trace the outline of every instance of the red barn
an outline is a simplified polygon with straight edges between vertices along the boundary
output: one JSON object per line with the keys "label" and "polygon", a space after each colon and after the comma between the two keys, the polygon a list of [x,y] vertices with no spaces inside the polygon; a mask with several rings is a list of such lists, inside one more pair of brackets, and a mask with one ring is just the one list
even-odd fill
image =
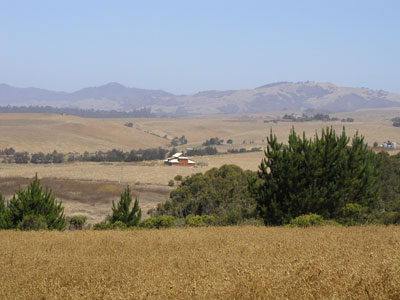
{"label": "red barn", "polygon": [[167,159],[163,161],[165,162],[164,163],[171,166],[195,166],[196,164],[195,162],[191,160],[187,157],[183,156],[183,153],[177,153]]}

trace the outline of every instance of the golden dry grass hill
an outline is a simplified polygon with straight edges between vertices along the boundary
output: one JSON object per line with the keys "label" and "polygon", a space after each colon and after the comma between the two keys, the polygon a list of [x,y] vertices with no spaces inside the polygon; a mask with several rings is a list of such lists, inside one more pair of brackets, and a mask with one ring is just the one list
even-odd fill
{"label": "golden dry grass hill", "polygon": [[124,125],[120,123],[104,120],[83,118],[71,116],[43,114],[0,114],[0,150],[8,147],[12,147],[18,151],[41,152],[48,153],[54,150],[65,153],[74,151],[82,153],[85,151],[94,152],[100,150],[109,150],[114,148],[128,150],[133,149],[157,147],[166,145],[168,141],[164,139]]}
{"label": "golden dry grass hill", "polygon": [[[365,136],[366,141],[371,145],[375,142],[382,143],[388,140],[400,142],[400,132],[397,128],[392,126],[391,118],[400,115],[400,109],[383,110],[369,110],[350,113],[336,114],[337,117],[354,117],[356,121],[352,123],[330,122],[291,122],[265,123],[261,115],[253,115],[247,118],[231,117],[224,117],[180,119],[165,118],[157,119],[92,119],[60,115],[38,114],[0,114],[0,149],[7,147],[13,147],[18,151],[41,152],[51,152],[55,150],[66,153],[75,151],[79,152],[118,149],[126,150],[143,148],[166,147],[173,137],[185,135],[189,143],[181,148],[201,146],[204,141],[212,137],[218,137],[226,140],[233,139],[233,147],[238,148],[242,147],[249,148],[256,146],[265,146],[267,136],[271,129],[278,137],[280,141],[286,142],[289,132],[293,126],[298,133],[305,131],[309,137],[327,126],[333,126],[334,130],[341,131],[344,125],[349,136],[353,136],[356,131]],[[134,123],[132,128],[123,125],[128,122]],[[221,146],[222,151],[232,146]]]}
{"label": "golden dry grass hill", "polygon": [[243,300],[266,299],[271,300],[280,299],[362,299],[391,300],[400,299],[400,228],[396,226],[328,227],[306,229],[255,227],[225,227],[159,230],[47,232],[26,232],[0,231],[0,299],[15,300],[38,299],[42,300],[65,299],[94,299],[98,300],[131,299],[237,299]]}

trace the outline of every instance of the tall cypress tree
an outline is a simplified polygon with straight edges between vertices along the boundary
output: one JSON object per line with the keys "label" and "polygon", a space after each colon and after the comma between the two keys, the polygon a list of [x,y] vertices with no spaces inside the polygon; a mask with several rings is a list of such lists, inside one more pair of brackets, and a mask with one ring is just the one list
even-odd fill
{"label": "tall cypress tree", "polygon": [[277,225],[289,223],[291,219],[303,214],[314,213],[319,214],[326,218],[337,218],[345,206],[351,203],[358,204],[371,210],[379,206],[379,180],[380,168],[375,154],[368,149],[363,137],[355,135],[350,146],[348,145],[350,140],[346,135],[344,128],[340,136],[331,127],[323,130],[320,138],[316,133],[313,139],[307,139],[304,132],[301,138],[292,127],[287,145],[278,142],[276,136],[271,133],[267,140],[267,148],[259,169],[257,178],[251,181],[249,186],[250,190],[257,202],[257,206],[260,216],[264,219],[264,223],[270,225]]}
{"label": "tall cypress tree", "polygon": [[120,201],[116,204],[113,200],[112,205],[112,214],[110,218],[110,223],[112,224],[118,221],[120,221],[127,225],[127,227],[137,226],[139,224],[141,217],[141,210],[139,207],[139,203],[137,197],[131,210],[130,207],[132,202],[131,191],[129,185],[125,189],[123,194],[121,194]]}
{"label": "tall cypress tree", "polygon": [[51,190],[46,187],[44,192],[37,175],[36,176],[26,189],[19,189],[10,201],[8,208],[9,208],[12,225],[15,229],[20,224],[25,216],[41,216],[46,219],[47,228],[50,230],[64,230],[66,225],[65,218],[63,211],[62,202],[57,202]]}

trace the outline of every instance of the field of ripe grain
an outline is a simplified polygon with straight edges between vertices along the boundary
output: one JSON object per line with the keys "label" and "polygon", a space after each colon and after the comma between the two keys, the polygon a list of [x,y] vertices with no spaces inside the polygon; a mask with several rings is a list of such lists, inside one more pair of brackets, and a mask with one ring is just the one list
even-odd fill
{"label": "field of ripe grain", "polygon": [[84,232],[0,232],[0,299],[141,299],[377,299],[400,299],[400,227],[368,227],[347,228],[333,227],[302,229],[254,227],[240,227],[128,231]]}

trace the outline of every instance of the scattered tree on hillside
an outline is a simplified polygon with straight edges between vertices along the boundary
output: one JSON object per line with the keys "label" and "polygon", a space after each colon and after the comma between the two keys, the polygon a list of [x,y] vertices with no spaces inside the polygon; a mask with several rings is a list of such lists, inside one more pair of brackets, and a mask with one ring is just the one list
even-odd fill
{"label": "scattered tree on hillside", "polygon": [[185,136],[184,135],[179,138],[178,137],[174,137],[171,142],[170,145],[175,147],[175,146],[187,144],[187,140]]}
{"label": "scattered tree on hillside", "polygon": [[348,146],[349,140],[344,129],[339,137],[332,128],[326,128],[320,137],[316,134],[313,139],[307,139],[304,132],[301,138],[292,128],[287,146],[277,142],[277,138],[271,131],[264,159],[260,165],[257,177],[250,183],[250,190],[257,203],[259,213],[266,225],[277,225],[286,224],[298,216],[313,213],[321,215],[326,219],[335,219],[340,217],[346,205],[356,203],[370,212],[379,206],[379,184],[380,168],[374,152],[368,149],[363,137],[357,134],[353,137],[351,146]]}
{"label": "scattered tree on hillside", "polygon": [[220,139],[217,137],[213,138],[209,138],[211,139],[205,141],[203,144],[203,146],[206,146],[219,145],[223,144],[224,140],[222,139]]}
{"label": "scattered tree on hillside", "polygon": [[396,117],[394,118],[393,118],[390,120],[394,123],[392,125],[395,127],[400,127],[400,117]]}

